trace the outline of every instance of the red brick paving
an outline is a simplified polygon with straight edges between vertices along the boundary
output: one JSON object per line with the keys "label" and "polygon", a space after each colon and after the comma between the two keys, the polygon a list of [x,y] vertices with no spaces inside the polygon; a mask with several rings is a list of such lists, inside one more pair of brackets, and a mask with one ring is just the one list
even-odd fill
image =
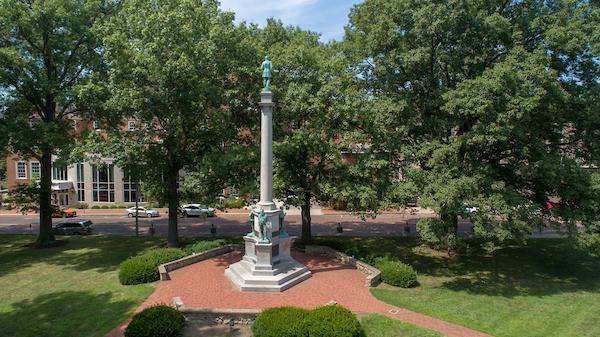
{"label": "red brick paving", "polygon": [[[309,308],[317,307],[333,300],[355,312],[376,313],[426,328],[438,331],[448,336],[461,337],[489,336],[489,335],[404,309],[389,305],[374,298],[365,285],[365,276],[355,269],[321,256],[301,253],[293,253],[294,258],[308,267],[312,272],[311,278],[282,293],[268,293],[240,292],[223,273],[227,266],[241,259],[241,253],[230,253],[177,270],[170,273],[171,280],[158,283],[156,290],[137,310],[158,303],[172,304],[173,297],[180,297],[186,307],[190,308],[237,309],[259,309],[287,305],[291,305]],[[122,335],[124,324],[109,334],[114,337]],[[389,310],[397,310],[397,314],[392,314]]]}

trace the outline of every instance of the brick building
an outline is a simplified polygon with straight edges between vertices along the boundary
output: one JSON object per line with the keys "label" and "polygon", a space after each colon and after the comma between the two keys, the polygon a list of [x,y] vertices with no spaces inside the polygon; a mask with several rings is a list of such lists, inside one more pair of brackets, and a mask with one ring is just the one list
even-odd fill
{"label": "brick building", "polygon": [[[52,173],[52,202],[57,205],[68,207],[80,202],[90,205],[131,204],[135,203],[137,196],[137,185],[135,181],[131,181],[131,177],[113,163],[113,159],[107,158],[102,161],[106,164],[101,166],[86,162],[73,164],[66,166],[53,162]],[[8,155],[6,162],[6,185],[9,192],[19,185],[26,185],[40,178],[40,163],[35,159],[26,159],[13,155]],[[98,129],[97,123],[85,121],[78,119],[73,119],[73,127],[75,132],[80,132],[85,129]],[[128,120],[124,127],[130,129],[136,128],[136,123]]]}

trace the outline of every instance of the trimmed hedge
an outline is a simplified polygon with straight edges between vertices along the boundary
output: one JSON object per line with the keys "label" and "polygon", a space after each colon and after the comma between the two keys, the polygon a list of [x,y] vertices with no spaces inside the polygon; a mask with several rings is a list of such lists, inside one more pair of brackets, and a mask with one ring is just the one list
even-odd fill
{"label": "trimmed hedge", "polygon": [[128,285],[146,283],[160,280],[158,269],[158,265],[179,259],[186,255],[182,250],[174,248],[164,248],[149,251],[141,255],[131,257],[124,261],[120,264],[119,277],[121,284]]}
{"label": "trimmed hedge", "polygon": [[185,319],[182,313],[175,309],[166,305],[156,305],[145,309],[136,315],[135,315],[130,323],[125,330],[124,335],[126,337],[181,337],[185,323]]}
{"label": "trimmed hedge", "polygon": [[310,312],[305,309],[294,307],[280,307],[265,310],[259,314],[252,326],[252,332],[255,337],[304,337],[308,336],[307,327],[305,323]]}
{"label": "trimmed hedge", "polygon": [[223,246],[229,243],[227,240],[221,239],[215,240],[205,240],[199,241],[188,245],[183,249],[187,256],[196,253],[200,253],[212,249]]}
{"label": "trimmed hedge", "polygon": [[365,333],[360,323],[354,314],[346,308],[336,305],[326,305],[311,311],[307,323],[308,336],[313,337],[365,337]]}
{"label": "trimmed hedge", "polygon": [[407,264],[397,261],[384,258],[378,258],[376,261],[376,267],[380,270],[382,281],[388,284],[404,288],[409,288],[417,285],[417,274],[413,267]]}
{"label": "trimmed hedge", "polygon": [[252,330],[255,337],[364,337],[365,334],[360,323],[352,312],[345,308],[337,305],[329,305],[315,309],[311,311],[304,309],[293,307],[283,307],[267,309],[258,316],[252,327]]}

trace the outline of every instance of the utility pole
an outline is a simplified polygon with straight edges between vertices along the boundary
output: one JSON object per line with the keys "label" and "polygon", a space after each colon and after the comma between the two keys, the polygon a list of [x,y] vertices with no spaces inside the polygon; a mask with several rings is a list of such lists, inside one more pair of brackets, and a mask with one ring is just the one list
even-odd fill
{"label": "utility pole", "polygon": [[135,231],[136,237],[139,236],[139,213],[138,215],[139,210],[138,210],[140,195],[140,183],[139,179],[137,179],[136,184],[136,196],[135,205],[136,209],[135,216]]}

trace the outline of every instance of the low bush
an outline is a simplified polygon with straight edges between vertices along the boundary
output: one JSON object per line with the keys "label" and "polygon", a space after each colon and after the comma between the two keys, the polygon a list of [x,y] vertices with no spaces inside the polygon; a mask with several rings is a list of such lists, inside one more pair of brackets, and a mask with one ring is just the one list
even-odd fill
{"label": "low bush", "polygon": [[94,205],[90,208],[93,209],[101,209],[101,206],[97,205]]}
{"label": "low bush", "polygon": [[306,322],[308,334],[311,337],[364,337],[365,335],[364,331],[360,323],[354,314],[346,308],[336,305],[327,305],[315,309],[311,311]]}
{"label": "low bush", "polygon": [[417,285],[417,274],[413,267],[404,263],[386,258],[377,258],[375,261],[376,267],[380,270],[382,281],[388,284],[404,288],[412,287]]}
{"label": "low bush", "polygon": [[310,312],[307,310],[295,307],[281,307],[277,308],[267,309],[260,313],[252,326],[252,332],[255,337],[304,337],[308,336],[306,321]]}
{"label": "low bush", "polygon": [[200,253],[212,249],[223,246],[229,243],[226,239],[218,239],[216,240],[205,240],[199,241],[188,245],[183,249],[187,256],[196,253]]}
{"label": "low bush", "polygon": [[230,198],[232,199],[225,199],[223,203],[223,207],[226,208],[242,208],[246,206],[246,202],[245,200],[240,198],[241,199]]}
{"label": "low bush", "polygon": [[175,309],[166,305],[158,305],[147,308],[135,315],[125,330],[124,335],[126,337],[181,337],[185,323],[185,319],[182,313]]}
{"label": "low bush", "polygon": [[77,203],[73,205],[73,208],[78,209],[86,209],[88,208],[88,204],[84,203]]}
{"label": "low bush", "polygon": [[158,272],[158,266],[161,264],[176,260],[185,256],[186,255],[182,250],[174,248],[164,248],[149,251],[141,255],[131,257],[121,263],[119,271],[119,279],[122,285],[131,285],[151,282],[159,280],[160,276]]}
{"label": "low bush", "polygon": [[345,308],[337,305],[328,305],[312,310],[308,310],[295,307],[283,307],[267,309],[258,316],[252,327],[252,330],[255,337],[364,337],[365,333],[360,323],[352,312]]}

